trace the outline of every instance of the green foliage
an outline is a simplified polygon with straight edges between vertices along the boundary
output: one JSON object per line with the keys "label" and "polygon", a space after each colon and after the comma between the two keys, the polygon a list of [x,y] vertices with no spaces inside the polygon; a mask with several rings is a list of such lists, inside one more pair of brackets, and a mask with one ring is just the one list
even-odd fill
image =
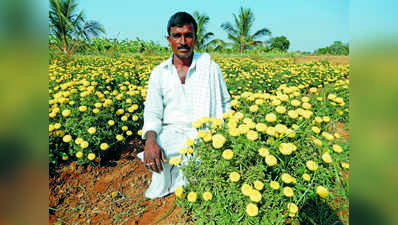
{"label": "green foliage", "polygon": [[196,10],[193,14],[193,16],[195,19],[197,23],[197,32],[196,37],[195,50],[199,51],[203,51],[207,50],[208,47],[210,42],[209,43],[209,39],[213,36],[214,36],[214,33],[210,32],[206,32],[206,26],[208,23],[210,19],[207,15],[203,14],[201,14],[197,11]]}
{"label": "green foliage", "polygon": [[56,38],[54,38],[56,46],[65,53],[73,51],[79,44],[79,39],[83,39],[87,40],[91,37],[95,37],[106,32],[103,27],[98,21],[87,21],[83,12],[84,11],[78,11],[78,3],[74,0],[49,0],[50,5],[49,16],[49,23],[50,35]]}
{"label": "green foliage", "polygon": [[270,45],[270,49],[273,50],[275,49],[280,51],[283,52],[287,52],[288,49],[290,44],[289,40],[284,36],[280,36],[272,39],[272,41]]}
{"label": "green foliage", "polygon": [[349,55],[349,46],[348,44],[344,44],[340,41],[335,41],[333,44],[324,48],[320,48],[315,51],[314,53],[318,55],[326,55],[324,54],[333,55],[345,55],[345,56]]}
{"label": "green foliage", "polygon": [[[197,126],[202,130],[194,146],[194,154],[183,153],[182,158],[188,160],[180,166],[189,182],[182,194],[177,193],[179,206],[192,213],[192,217],[196,224],[209,224],[209,220],[217,224],[282,224],[286,219],[290,223],[316,221],[321,224],[341,224],[342,218],[337,217],[335,211],[328,205],[336,200],[348,202],[348,181],[341,178],[344,168],[342,163],[349,162],[349,145],[339,136],[335,134],[333,128],[340,123],[348,123],[349,90],[347,77],[349,73],[347,66],[333,66],[326,62],[322,63],[317,62],[296,65],[287,60],[275,60],[267,64],[255,63],[252,59],[238,60],[224,59],[226,63],[220,63],[233,98],[231,104],[235,110],[223,115],[224,125],[215,118],[202,118]],[[250,216],[247,210],[248,204],[255,204],[258,210],[258,215]],[[328,190],[328,197],[322,196],[316,191],[320,185]],[[212,199],[206,201],[203,195],[206,191],[212,193]],[[290,198],[285,192],[285,187],[290,187],[294,194]],[[311,159],[318,165],[316,170],[307,165]],[[275,165],[269,162],[271,154],[277,160]],[[276,188],[271,186],[272,181],[278,182],[280,187]],[[244,184],[249,185],[246,196],[243,190]],[[231,176],[235,172],[241,176],[235,180]],[[331,162],[325,160],[325,152],[331,157]],[[297,211],[288,207],[292,203],[297,206]],[[269,119],[268,114],[274,114],[276,119]],[[195,192],[198,198],[189,197]],[[334,145],[341,146],[341,153]],[[256,186],[260,181],[265,187]],[[315,202],[318,207],[310,208]],[[286,178],[284,174],[289,174],[291,178]],[[252,194],[259,192],[261,197]],[[229,156],[228,151],[233,152]],[[262,71],[273,71],[267,73]],[[263,89],[268,86],[267,91]]]}
{"label": "green foliage", "polygon": [[251,29],[253,25],[255,20],[254,15],[250,9],[246,9],[241,6],[239,14],[237,17],[234,13],[233,15],[235,24],[233,25],[229,22],[223,23],[220,28],[224,29],[228,34],[228,39],[232,41],[233,49],[238,50],[242,54],[245,49],[249,49],[258,44],[264,43],[261,41],[257,41],[258,38],[271,34],[270,30],[263,28],[257,31],[253,34],[251,34]]}

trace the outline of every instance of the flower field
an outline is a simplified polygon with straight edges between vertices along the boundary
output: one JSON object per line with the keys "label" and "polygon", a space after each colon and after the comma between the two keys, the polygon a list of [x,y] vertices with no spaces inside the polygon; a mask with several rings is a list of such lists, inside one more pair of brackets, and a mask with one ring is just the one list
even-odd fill
{"label": "flower field", "polygon": [[[204,118],[193,123],[193,127],[198,128],[199,136],[198,140],[188,140],[186,148],[181,149],[181,157],[169,161],[181,167],[189,182],[188,186],[177,188],[178,205],[191,213],[192,220],[199,224],[312,224],[329,224],[348,223],[348,211],[349,183],[348,176],[350,151],[346,131],[349,124],[349,87],[350,69],[348,64],[333,65],[326,61],[297,64],[288,59],[275,59],[267,61],[260,61],[249,58],[232,58],[214,57],[223,72],[232,98],[231,105],[233,110],[223,115],[224,119]],[[50,167],[74,161],[78,164],[99,164],[131,139],[140,138],[147,81],[151,70],[167,57],[156,56],[127,56],[116,59],[103,57],[77,57],[52,61],[49,66],[49,113]]]}

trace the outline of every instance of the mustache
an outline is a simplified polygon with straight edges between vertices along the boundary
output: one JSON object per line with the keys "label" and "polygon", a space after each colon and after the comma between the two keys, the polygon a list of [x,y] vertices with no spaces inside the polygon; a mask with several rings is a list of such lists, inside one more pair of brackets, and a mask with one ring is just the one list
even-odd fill
{"label": "mustache", "polygon": [[177,48],[177,50],[184,49],[190,50],[191,48],[186,44],[182,44],[184,45],[179,45]]}

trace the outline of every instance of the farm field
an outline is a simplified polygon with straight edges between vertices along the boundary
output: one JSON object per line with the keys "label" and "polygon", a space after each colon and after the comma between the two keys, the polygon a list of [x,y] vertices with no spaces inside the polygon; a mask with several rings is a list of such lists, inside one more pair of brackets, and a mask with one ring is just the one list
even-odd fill
{"label": "farm field", "polygon": [[51,224],[210,224],[240,223],[244,224],[348,224],[349,174],[349,106],[350,70],[347,57],[330,58],[283,58],[273,59],[225,57],[217,56],[213,58],[220,66],[232,98],[232,111],[224,115],[224,123],[214,118],[204,118],[192,125],[199,130],[200,139],[187,142],[187,148],[181,150],[181,157],[170,161],[177,166],[181,166],[190,183],[187,187],[181,187],[176,194],[162,199],[144,200],[143,193],[149,185],[151,175],[135,156],[144,149],[140,139],[147,82],[151,70],[168,57],[162,56],[125,55],[118,58],[91,56],[73,56],[52,60],[49,65],[49,132],[50,186],[49,219]]}

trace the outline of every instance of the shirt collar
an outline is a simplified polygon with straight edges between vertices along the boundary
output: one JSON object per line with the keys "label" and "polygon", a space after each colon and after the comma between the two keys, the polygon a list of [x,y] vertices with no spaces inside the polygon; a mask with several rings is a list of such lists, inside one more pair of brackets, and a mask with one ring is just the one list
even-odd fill
{"label": "shirt collar", "polygon": [[[164,67],[162,68],[166,68],[170,70],[171,70],[171,69],[173,65],[172,63],[173,59],[172,61],[173,57],[173,53],[165,62],[162,66]],[[201,54],[199,53],[194,52],[193,55],[194,53],[192,61],[190,68],[195,69],[196,67],[197,61]]]}

